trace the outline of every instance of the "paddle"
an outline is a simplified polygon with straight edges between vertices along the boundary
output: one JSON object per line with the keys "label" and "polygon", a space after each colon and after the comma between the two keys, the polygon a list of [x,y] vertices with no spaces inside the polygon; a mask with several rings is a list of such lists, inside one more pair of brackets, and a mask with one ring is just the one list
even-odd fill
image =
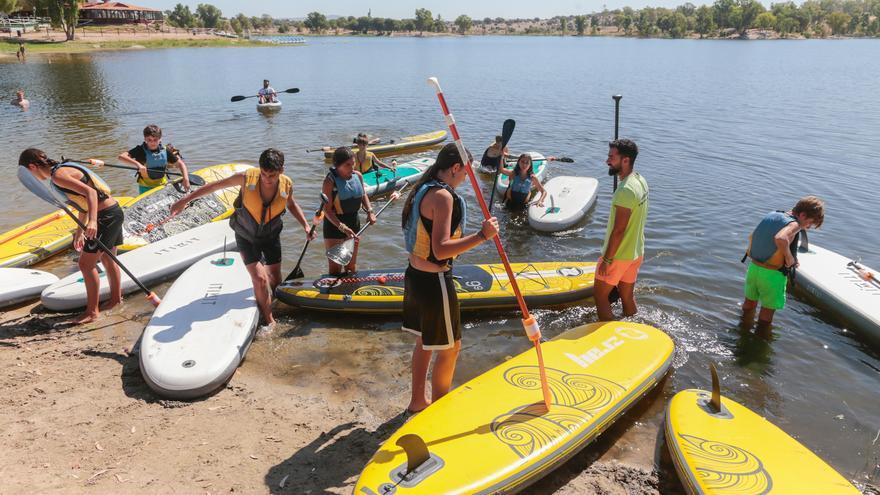
{"label": "paddle", "polygon": [[309,245],[311,236],[314,232],[317,225],[324,219],[323,210],[325,203],[329,203],[329,198],[322,191],[320,205],[316,211],[312,221],[312,225],[310,229],[303,248],[295,267],[287,276],[284,280],[285,283],[291,280],[303,278],[304,274],[300,266]]}
{"label": "paddle", "polygon": [[[308,153],[322,151],[327,151],[335,148],[328,146],[322,146],[324,147],[313,149],[306,149],[307,154]],[[381,138],[373,138],[368,144],[368,146],[372,146],[382,144]],[[396,139],[390,139],[387,144],[392,144],[396,143]]]}
{"label": "paddle", "polygon": [[[372,224],[368,223],[360,229],[354,237],[346,240],[342,243],[332,246],[326,250],[326,255],[329,260],[344,267],[349,264],[353,255],[355,240],[361,236]],[[409,185],[409,182],[401,188],[393,192],[390,198],[380,209],[376,214],[377,219],[381,215],[384,210],[394,201],[399,198],[402,193]]]}
{"label": "paddle", "polygon": [[[503,156],[504,149],[509,141],[515,128],[515,121],[512,119],[508,119],[503,122],[502,139],[500,148]],[[494,197],[497,186],[498,180],[503,163],[500,163],[496,170],[489,202],[489,212],[490,214],[494,203]],[[439,92],[439,85],[438,90]]]}
{"label": "paddle", "polygon": [[[548,161],[556,161],[568,163],[574,163],[574,159],[573,159],[569,157],[560,157],[550,156],[545,158]],[[516,158],[513,160],[506,160],[506,162],[512,164],[517,162]]]}
{"label": "paddle", "polygon": [[[500,258],[505,268],[509,282],[515,294],[520,309],[523,315],[522,323],[528,338],[534,342],[541,381],[543,398],[546,409],[550,411],[551,397],[540,344],[541,334],[538,324],[530,314],[517,282],[506,253],[501,243],[500,236],[496,235],[493,239]],[[437,78],[432,77],[427,80],[434,87],[447,124],[462,160],[467,162],[465,168],[482,211],[484,218],[489,219],[491,215],[472,168],[472,161],[466,152],[457,129],[454,118],[449,109]]]}
{"label": "paddle", "polygon": [[[622,99],[622,95],[612,95],[612,97],[615,103],[614,132],[614,139],[617,140],[619,132],[619,122],[620,100]],[[620,295],[618,287],[616,285],[611,291],[608,296],[609,303],[613,304],[620,300]],[[618,177],[616,173],[613,177],[613,192],[618,188]]]}
{"label": "paddle", "polygon": [[[52,205],[61,209],[85,232],[86,226],[62,203],[51,193],[47,187],[24,167],[18,167],[18,177],[20,181],[24,186],[38,197]],[[146,298],[156,307],[161,303],[161,299],[154,293],[148,289],[119,260],[103,242],[96,238],[94,240],[100,249],[112,259],[146,295]]]}
{"label": "paddle", "polygon": [[[105,167],[136,171],[139,169],[134,166],[114,164],[107,163],[98,159],[85,159],[83,160],[66,160],[71,162],[91,165],[97,168]],[[189,175],[189,180],[191,185],[200,187],[205,185],[206,181],[201,177],[197,175]],[[183,174],[179,172],[175,172],[166,170],[164,175],[177,176],[182,177]]]}
{"label": "paddle", "polygon": [[[241,101],[250,98],[258,97],[261,95],[252,95],[246,96],[238,95],[231,97],[230,102],[236,102]],[[280,92],[277,92],[277,94],[283,93],[294,94],[300,92],[300,88],[291,88]]]}

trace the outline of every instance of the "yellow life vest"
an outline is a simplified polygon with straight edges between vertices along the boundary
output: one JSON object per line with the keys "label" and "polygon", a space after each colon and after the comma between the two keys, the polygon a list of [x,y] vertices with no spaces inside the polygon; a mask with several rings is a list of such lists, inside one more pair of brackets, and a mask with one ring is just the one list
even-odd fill
{"label": "yellow life vest", "polygon": [[277,192],[270,202],[264,202],[260,190],[260,168],[253,168],[245,171],[245,183],[236,202],[236,210],[231,222],[231,227],[239,234],[250,240],[263,237],[277,235],[283,226],[280,218],[285,211],[288,199],[292,193],[293,181],[288,177],[280,174]]}
{"label": "yellow life vest", "polygon": [[360,162],[358,158],[359,152],[354,152],[355,158],[355,169],[361,172],[362,174],[368,172],[373,168],[374,164],[374,160],[376,156],[373,152],[365,151],[365,158],[363,162]]}
{"label": "yellow life vest", "polygon": [[[53,177],[60,168],[73,168],[79,170],[83,175],[80,181],[91,187],[97,191],[98,199],[99,203],[104,200],[111,197],[111,189],[99,176],[87,168],[78,164],[72,163],[62,163],[53,167],[51,173]],[[86,197],[74,191],[59,186],[50,180],[53,189],[57,192],[65,197],[67,204],[74,207],[84,213],[88,211],[88,201]]]}

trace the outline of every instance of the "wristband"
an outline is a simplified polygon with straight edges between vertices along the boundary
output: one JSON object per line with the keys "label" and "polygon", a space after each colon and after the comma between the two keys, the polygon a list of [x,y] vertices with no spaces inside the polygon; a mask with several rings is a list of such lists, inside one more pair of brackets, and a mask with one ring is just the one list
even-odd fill
{"label": "wristband", "polygon": [[610,265],[613,261],[613,259],[608,259],[607,257],[603,255],[602,258],[603,262]]}

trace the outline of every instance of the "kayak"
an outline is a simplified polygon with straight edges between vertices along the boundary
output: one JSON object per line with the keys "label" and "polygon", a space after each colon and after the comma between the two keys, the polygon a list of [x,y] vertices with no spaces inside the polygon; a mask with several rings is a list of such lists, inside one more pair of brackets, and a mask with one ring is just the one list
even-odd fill
{"label": "kayak", "polygon": [[[671,365],[674,343],[666,334],[650,326],[625,321],[590,324],[572,329],[541,345],[552,399],[549,411],[544,407],[535,350],[531,349],[459,386],[412,418],[386,440],[362,471],[353,494],[510,494],[520,491],[552,471],[589,444],[660,381]],[[427,447],[426,460],[408,456],[401,445],[421,444]],[[413,460],[418,466],[407,475],[407,460]]]}
{"label": "kayak", "polygon": [[[276,299],[291,306],[324,311],[363,313],[396,314],[402,313],[404,269],[360,271],[339,278],[334,275],[325,275],[315,280],[295,280],[283,283],[276,290]],[[558,306],[583,300],[592,296],[596,263],[589,262],[543,262],[539,263],[511,263],[518,285],[529,307]],[[519,307],[503,265],[499,264],[484,265],[454,265],[453,272],[458,300],[462,310],[513,309]]]}
{"label": "kayak", "polygon": [[[145,285],[155,284],[175,276],[203,257],[235,247],[234,234],[227,221],[206,224],[150,244],[146,247],[119,255],[118,259]],[[58,311],[66,311],[86,307],[86,289],[80,272],[77,271],[46,288],[41,295],[42,304],[49,310]],[[133,293],[140,288],[122,271],[121,283],[123,295]],[[103,265],[99,263],[98,268],[101,274],[100,301],[109,299],[109,286],[105,279]]]}
{"label": "kayak", "polygon": [[435,162],[435,158],[421,158],[401,164],[398,164],[396,170],[392,170],[381,168],[363,174],[365,189],[366,193],[370,197],[383,194],[390,191],[401,188],[408,183],[412,183],[418,180],[431,165]]}
{"label": "kayak", "polygon": [[[432,132],[418,135],[405,137],[393,140],[386,144],[379,144],[367,146],[367,150],[372,152],[378,156],[384,156],[407,153],[425,149],[443,142],[447,136],[447,131],[442,130]],[[331,160],[336,147],[327,146],[323,148],[324,154],[326,160]]]}
{"label": "kayak", "polygon": [[528,216],[529,225],[536,230],[544,232],[558,232],[569,228],[578,223],[595,203],[598,189],[598,179],[587,177],[557,176],[551,179],[544,185],[547,194],[542,207],[534,204],[529,207]]}
{"label": "kayak", "polygon": [[173,283],[154,312],[141,337],[139,358],[141,373],[149,387],[164,398],[189,399],[210,394],[228,382],[243,359],[252,341],[259,316],[251,280],[239,253],[229,252],[209,255],[193,264]]}
{"label": "kayak", "polygon": [[[538,178],[539,181],[543,183],[546,178],[547,172],[547,161],[542,154],[535,152],[527,152],[532,158],[532,165],[533,175]],[[509,186],[510,178],[509,176],[502,174],[498,174],[496,190],[496,197],[503,198],[505,193]],[[513,163],[508,163],[509,166],[515,166],[515,162]]]}
{"label": "kayak", "polygon": [[[70,248],[73,240],[73,232],[76,228],[76,223],[60,209],[0,235],[0,267],[23,267],[32,265]],[[133,199],[129,197],[116,197],[119,204],[123,206]]]}
{"label": "kayak", "polygon": [[58,277],[50,273],[42,271],[25,268],[0,268],[0,308],[6,307],[32,299],[37,299],[44,288],[58,281]]}
{"label": "kayak", "polygon": [[276,112],[281,110],[282,106],[282,101],[274,101],[276,102],[258,103],[257,102],[256,107],[259,112]]}
{"label": "kayak", "polygon": [[854,261],[827,249],[810,244],[807,252],[798,252],[798,266],[794,280],[795,285],[802,289],[814,301],[848,323],[864,337],[875,345],[880,346],[880,272],[864,266],[860,267],[873,275],[873,279],[865,280],[860,276]]}
{"label": "kayak", "polygon": [[665,423],[666,441],[679,477],[687,492],[692,495],[753,494],[790,494],[857,495],[861,494],[854,486],[816,455],[782,430],[751,410],[721,395],[721,411],[717,412],[709,406],[711,392],[691,389],[677,393],[668,404]]}
{"label": "kayak", "polygon": [[[171,205],[185,195],[175,188],[176,181],[165,186],[152,189],[138,196],[124,208],[125,222],[123,229],[124,243],[118,249],[123,252],[132,250],[182,232],[197,226],[227,218],[234,212],[233,203],[238,196],[238,187],[233,187],[217,191],[206,197],[198,199],[180,214],[172,219],[168,219]],[[232,175],[246,171],[252,166],[243,164],[222,164],[204,168],[192,173],[204,179],[207,184],[224,179]]]}

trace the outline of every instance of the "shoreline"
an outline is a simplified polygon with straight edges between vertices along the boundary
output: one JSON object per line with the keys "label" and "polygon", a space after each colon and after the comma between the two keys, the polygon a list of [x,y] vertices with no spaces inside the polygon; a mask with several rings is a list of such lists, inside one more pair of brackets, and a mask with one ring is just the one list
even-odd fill
{"label": "shoreline", "polygon": [[[145,49],[191,48],[216,47],[254,47],[283,46],[271,43],[259,41],[229,39],[220,37],[199,39],[175,38],[148,39],[144,38],[122,38],[103,40],[81,40],[53,42],[25,40],[26,56],[39,55],[87,53],[102,51],[136,50]],[[13,38],[11,42],[8,38],[0,41],[0,58],[15,58],[19,42]]]}

